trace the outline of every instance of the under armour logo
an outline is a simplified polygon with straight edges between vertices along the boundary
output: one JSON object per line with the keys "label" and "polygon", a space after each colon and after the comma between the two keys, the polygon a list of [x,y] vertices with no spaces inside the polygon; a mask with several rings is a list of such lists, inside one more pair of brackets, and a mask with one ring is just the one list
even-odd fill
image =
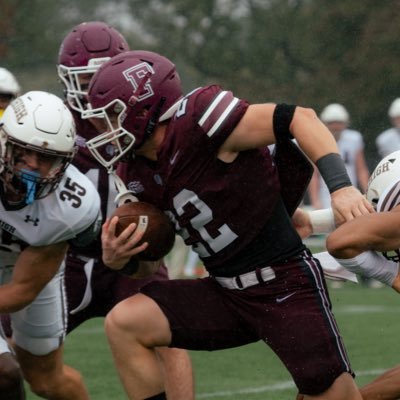
{"label": "under armour logo", "polygon": [[33,218],[35,219],[31,218],[30,214],[29,216],[28,214],[25,218],[24,222],[32,222],[34,226],[37,226],[39,221],[39,218]]}

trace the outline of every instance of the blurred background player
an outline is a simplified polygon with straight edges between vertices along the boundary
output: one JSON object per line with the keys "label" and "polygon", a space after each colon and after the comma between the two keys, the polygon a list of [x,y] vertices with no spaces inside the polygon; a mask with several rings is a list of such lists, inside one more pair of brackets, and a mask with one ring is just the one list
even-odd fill
{"label": "blurred background player", "polygon": [[6,68],[0,67],[0,119],[3,114],[5,109],[13,99],[15,99],[20,93],[21,89],[19,84],[14,75],[8,70]]}
{"label": "blurred background player", "polygon": [[[113,56],[129,49],[128,43],[117,30],[102,22],[94,21],[80,24],[68,33],[61,44],[58,61],[58,74],[64,86],[67,104],[73,114],[78,134],[77,138],[78,152],[72,162],[96,185],[100,195],[103,219],[115,209],[114,200],[117,194],[116,188],[110,175],[93,157],[86,146],[86,141],[97,135],[97,131],[89,121],[81,118],[81,112],[85,110],[87,102],[86,97],[90,79],[99,66]],[[104,266],[101,257],[101,245],[100,240],[93,246],[84,251],[71,248],[66,261],[66,286],[68,301],[68,332],[72,331],[83,322],[94,317],[104,317],[120,301],[138,292],[139,288],[150,281],[169,279],[165,264],[151,277],[144,279],[131,279]],[[193,381],[191,363],[187,352],[180,349],[165,348],[157,350],[163,362],[166,378],[167,392],[171,398],[189,400],[193,392]],[[115,147],[111,144],[103,149],[104,157],[112,156]],[[130,187],[132,191],[141,192],[141,185],[138,181],[137,184]]]}
{"label": "blurred background player", "polygon": [[[66,309],[63,283],[64,259],[69,243],[84,246],[97,237],[100,226],[100,200],[94,185],[70,163],[75,151],[75,129],[72,116],[62,100],[50,93],[33,91],[17,98],[6,109],[0,123],[0,233],[0,314],[8,313],[11,317],[13,333],[12,340],[19,365],[33,392],[46,399],[85,400],[89,398],[79,373],[63,363],[63,345],[66,327]],[[7,348],[6,338],[2,337],[0,341],[0,399],[24,399],[22,384],[18,381],[14,363],[10,366],[10,352]]]}
{"label": "blurred background player", "polygon": [[[337,143],[340,154],[345,163],[346,169],[352,183],[356,187],[360,188],[364,194],[368,183],[369,173],[364,154],[364,141],[361,133],[352,129],[348,129],[349,121],[349,115],[345,107],[340,104],[332,103],[325,107],[321,113],[320,118],[332,133]],[[331,205],[330,195],[327,186],[316,169],[309,186],[309,194],[311,205],[314,209],[329,208]]]}
{"label": "blurred background player", "polygon": [[377,136],[376,141],[376,145],[377,151],[381,158],[385,157],[394,151],[400,150],[400,98],[396,98],[391,104],[388,110],[388,116],[392,125],[392,127],[384,131]]}

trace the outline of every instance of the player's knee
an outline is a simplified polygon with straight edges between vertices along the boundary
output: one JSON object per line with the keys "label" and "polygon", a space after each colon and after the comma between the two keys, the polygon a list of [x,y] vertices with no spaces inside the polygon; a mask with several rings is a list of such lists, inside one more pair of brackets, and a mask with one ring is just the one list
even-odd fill
{"label": "player's knee", "polygon": [[347,372],[333,372],[331,373],[326,373],[320,376],[307,374],[303,374],[301,384],[300,393],[304,393],[313,396],[320,396],[317,398],[336,398],[352,400],[355,399],[359,399],[358,395],[359,393],[357,386],[355,385],[353,377]]}
{"label": "player's knee", "polygon": [[63,385],[65,382],[65,376],[61,375],[49,374],[45,373],[35,374],[35,373],[26,378],[31,390],[37,397],[48,399],[54,398],[58,398],[63,390]]}
{"label": "player's knee", "polygon": [[[132,344],[136,341],[147,346],[151,344],[153,340],[158,342],[165,339],[162,335],[168,330],[168,322],[162,323],[160,323],[160,319],[163,322],[162,315],[159,311],[153,300],[146,296],[139,294],[118,303],[107,315],[105,321],[105,331],[109,341],[113,342],[128,341]],[[155,338],[157,335],[157,340]]]}
{"label": "player's knee", "polygon": [[50,397],[53,393],[53,383],[49,380],[29,380],[28,383],[32,392],[39,397],[44,398],[50,398]]}
{"label": "player's knee", "polygon": [[23,378],[21,370],[19,365],[13,356],[9,353],[4,353],[0,355],[0,393],[23,393]]}
{"label": "player's knee", "polygon": [[50,363],[42,370],[34,370],[26,379],[30,386],[32,392],[39,397],[47,399],[52,399],[65,398],[65,392],[66,388],[70,391],[72,387],[77,388],[84,388],[84,383],[82,375],[76,370],[65,364],[58,367]]}
{"label": "player's knee", "polygon": [[105,319],[105,331],[108,337],[118,335],[123,335],[125,332],[131,335],[135,333],[136,327],[140,317],[136,311],[136,307],[130,307],[124,300],[115,306],[107,315]]}
{"label": "player's knee", "polygon": [[119,305],[117,304],[107,315],[104,322],[105,330],[107,336],[113,335],[119,332],[122,332],[128,329],[128,325],[127,321],[123,318],[122,319]]}
{"label": "player's knee", "polygon": [[25,379],[29,385],[30,389],[33,393],[39,397],[44,398],[51,398],[54,392],[54,385],[55,383],[53,379],[49,379],[49,376],[45,376],[45,374],[37,373],[31,371],[27,371],[27,374],[25,375]]}

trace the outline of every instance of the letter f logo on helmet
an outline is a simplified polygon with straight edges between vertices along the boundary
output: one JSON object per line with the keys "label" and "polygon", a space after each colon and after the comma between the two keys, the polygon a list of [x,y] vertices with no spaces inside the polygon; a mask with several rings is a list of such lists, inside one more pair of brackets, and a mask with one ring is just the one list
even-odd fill
{"label": "letter f logo on helmet", "polygon": [[133,88],[133,92],[132,97],[128,100],[129,105],[133,106],[137,102],[139,102],[150,97],[154,95],[153,89],[151,85],[151,77],[154,73],[153,69],[148,63],[143,62],[128,69],[122,72],[123,74],[128,81],[132,84]]}

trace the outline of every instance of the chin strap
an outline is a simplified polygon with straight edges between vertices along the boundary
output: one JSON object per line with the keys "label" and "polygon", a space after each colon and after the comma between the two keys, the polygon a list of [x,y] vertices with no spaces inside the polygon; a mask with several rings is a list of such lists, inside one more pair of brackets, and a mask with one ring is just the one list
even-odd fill
{"label": "chin strap", "polygon": [[108,172],[112,178],[117,189],[118,193],[114,200],[118,207],[122,205],[123,204],[130,202],[137,202],[138,198],[134,195],[132,191],[128,190],[125,185],[121,179],[115,172],[115,170],[110,169]]}

